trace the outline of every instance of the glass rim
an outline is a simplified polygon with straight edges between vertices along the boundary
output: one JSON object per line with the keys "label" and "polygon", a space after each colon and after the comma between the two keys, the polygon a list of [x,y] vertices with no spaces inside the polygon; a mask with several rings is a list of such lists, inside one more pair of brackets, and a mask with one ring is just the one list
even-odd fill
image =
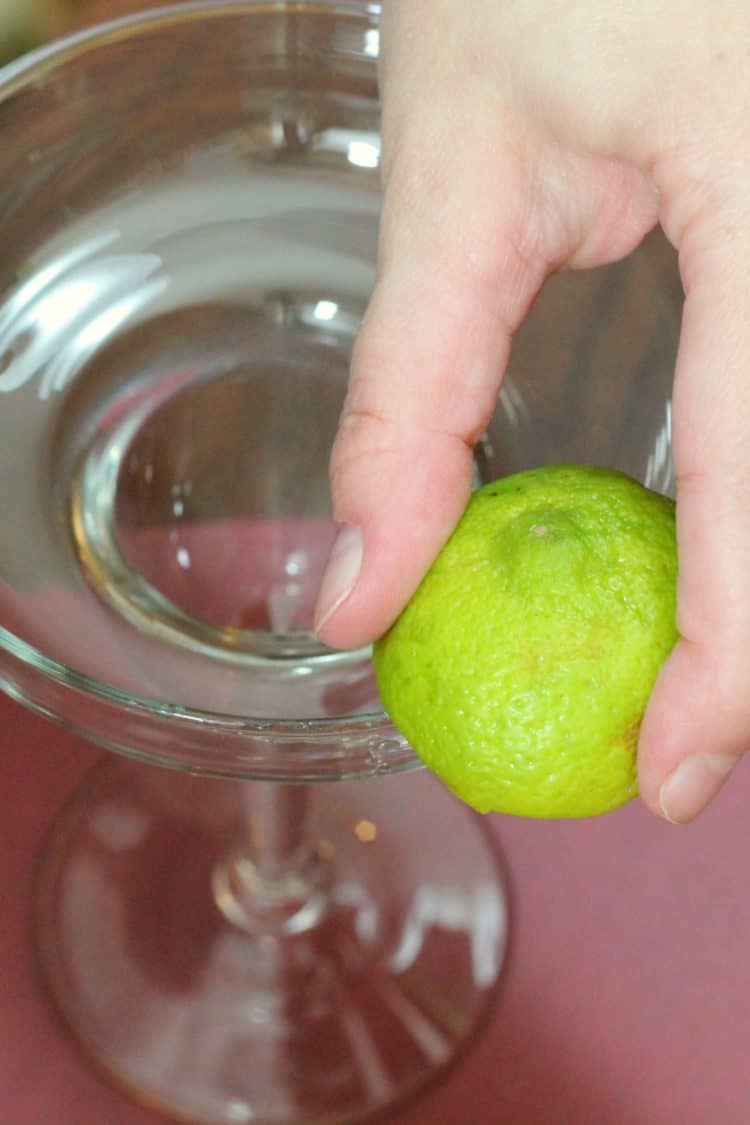
{"label": "glass rim", "polygon": [[[87,675],[50,657],[0,624],[0,653],[4,652],[37,674],[69,690],[92,697],[108,704],[114,704],[132,714],[174,720],[192,721],[237,732],[240,728],[250,734],[277,732],[288,736],[298,732],[308,738],[311,734],[333,732],[345,728],[353,733],[376,730],[382,727],[391,727],[391,721],[384,709],[336,716],[284,719],[213,711],[148,697],[126,691]],[[3,679],[0,671],[0,686]]]}
{"label": "glass rim", "polygon": [[[246,14],[328,13],[333,17],[380,16],[381,4],[372,0],[183,0],[96,24],[60,38],[33,50],[0,68],[0,105],[8,97],[19,92],[39,75],[89,49],[128,38],[146,29],[168,27],[174,24]],[[238,727],[249,734],[277,732],[288,737],[298,733],[308,737],[339,732],[343,729],[353,733],[391,728],[390,718],[383,709],[348,715],[287,719],[279,719],[212,711],[130,693],[59,662],[0,624],[0,650],[35,674],[66,689],[118,707],[129,713],[160,719],[194,722],[238,733]]]}
{"label": "glass rim", "polygon": [[219,18],[237,14],[310,13],[328,13],[334,17],[379,17],[382,9],[381,0],[178,0],[173,2],[106,20],[64,35],[31,50],[0,67],[0,103],[26,85],[30,79],[91,47],[121,40],[150,27],[166,27],[176,23],[185,23],[207,18]]}

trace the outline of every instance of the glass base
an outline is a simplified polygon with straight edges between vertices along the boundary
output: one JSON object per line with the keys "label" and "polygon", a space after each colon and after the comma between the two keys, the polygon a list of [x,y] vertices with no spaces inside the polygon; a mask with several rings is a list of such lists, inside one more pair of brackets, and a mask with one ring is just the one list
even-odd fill
{"label": "glass base", "polygon": [[132,1096],[180,1120],[221,1125],[353,1122],[393,1105],[433,1080],[472,1038],[494,994],[504,959],[507,934],[507,905],[497,853],[483,824],[423,771],[365,781],[313,786],[308,790],[309,850],[296,908],[247,914],[247,902],[238,901],[236,880],[253,865],[235,857],[253,829],[247,815],[254,787],[175,774],[116,759],[97,768],[61,815],[42,860],[37,900],[37,937],[44,972],[55,1000],[71,1030],[108,1077]]}

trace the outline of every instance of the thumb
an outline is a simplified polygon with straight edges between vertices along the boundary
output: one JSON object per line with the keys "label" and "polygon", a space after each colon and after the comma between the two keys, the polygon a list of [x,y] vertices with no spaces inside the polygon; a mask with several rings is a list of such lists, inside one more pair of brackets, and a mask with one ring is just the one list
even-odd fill
{"label": "thumb", "polygon": [[413,145],[406,140],[387,175],[382,215],[378,281],[354,352],[348,393],[330,464],[334,517],[341,528],[321,586],[316,617],[316,633],[328,644],[346,648],[369,642],[391,625],[458,521],[470,494],[473,469],[473,446],[491,417],[508,357],[511,336],[543,280],[544,268],[519,250],[520,178],[511,158],[501,153],[491,174],[486,167],[486,145],[464,138],[457,147],[442,137],[433,145],[423,124]]}

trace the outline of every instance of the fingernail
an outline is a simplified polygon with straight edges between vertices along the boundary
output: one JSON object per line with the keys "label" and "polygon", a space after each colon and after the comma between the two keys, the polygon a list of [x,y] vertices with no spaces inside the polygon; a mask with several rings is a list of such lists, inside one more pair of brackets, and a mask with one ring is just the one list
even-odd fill
{"label": "fingernail", "polygon": [[664,817],[673,824],[684,824],[692,820],[706,807],[721,788],[728,775],[737,764],[738,758],[732,754],[717,753],[713,754],[697,754],[687,758],[672,772],[662,785],[659,794],[659,803]]}
{"label": "fingernail", "polygon": [[322,579],[315,616],[315,632],[318,633],[353,591],[360,573],[363,556],[363,538],[361,530],[356,526],[347,524],[342,526],[335,541]]}

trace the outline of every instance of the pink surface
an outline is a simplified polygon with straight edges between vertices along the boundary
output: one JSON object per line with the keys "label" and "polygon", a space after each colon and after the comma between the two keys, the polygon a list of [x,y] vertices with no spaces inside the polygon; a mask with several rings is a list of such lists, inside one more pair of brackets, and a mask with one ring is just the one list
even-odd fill
{"label": "pink surface", "polygon": [[[658,824],[637,804],[597,821],[568,824],[494,820],[515,884],[514,947],[503,994],[483,1038],[446,1082],[391,1119],[394,1125],[679,1125],[743,1125],[750,1120],[750,1069],[746,1063],[750,1032],[750,900],[745,875],[750,769],[744,768],[706,816],[689,830]],[[127,1101],[96,1079],[58,1024],[38,983],[30,947],[29,918],[35,857],[54,813],[98,752],[0,698],[0,902],[0,1123],[18,1125],[145,1125],[163,1120]]]}

